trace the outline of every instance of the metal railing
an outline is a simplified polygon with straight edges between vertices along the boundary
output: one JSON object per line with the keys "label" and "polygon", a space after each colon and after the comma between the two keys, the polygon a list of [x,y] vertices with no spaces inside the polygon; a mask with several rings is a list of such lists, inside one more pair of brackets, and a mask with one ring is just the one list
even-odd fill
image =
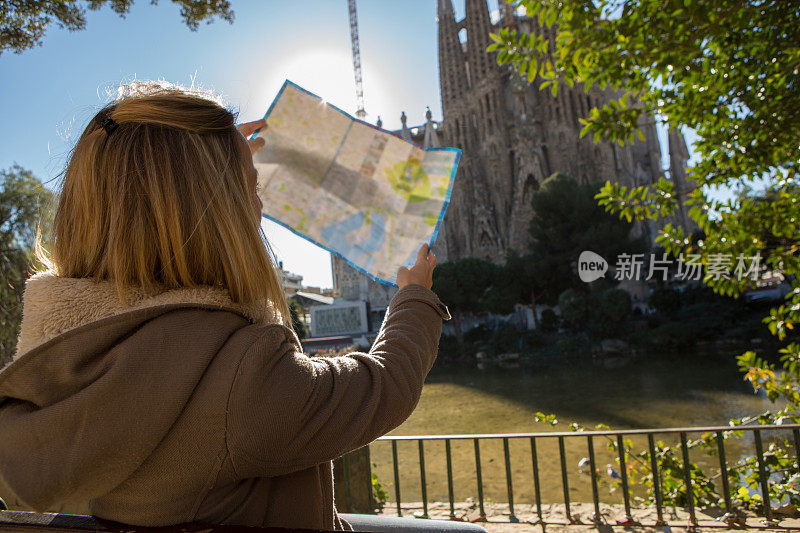
{"label": "metal railing", "polygon": [[487,521],[480,450],[481,441],[496,439],[502,440],[508,502],[511,522],[519,522],[515,510],[509,441],[515,439],[529,439],[533,492],[538,522],[544,524],[540,481],[539,456],[536,443],[548,439],[557,439],[565,515],[567,523],[577,523],[572,517],[565,447],[565,439],[585,439],[591,474],[592,501],[594,508],[592,519],[598,523],[601,519],[597,470],[594,442],[597,437],[614,438],[620,467],[619,471],[625,514],[625,521],[618,521],[618,525],[629,525],[635,523],[631,514],[631,498],[623,437],[637,435],[647,437],[657,519],[655,526],[665,526],[664,507],[654,435],[670,434],[679,436],[683,462],[683,482],[686,488],[689,527],[695,528],[698,524],[695,507],[687,434],[714,433],[721,474],[726,522],[732,523],[735,519],[730,490],[724,433],[734,431],[752,432],[754,438],[759,482],[767,525],[775,524],[769,493],[769,479],[763,450],[762,432],[791,431],[797,468],[800,475],[800,424],[781,425],[755,425],[617,430],[490,434],[383,436],[378,441],[391,441],[395,497],[398,516],[402,516],[400,475],[397,441],[418,441],[420,485],[423,509],[422,518],[429,518],[424,445],[426,441],[444,441],[450,518],[456,520],[451,441],[473,440],[480,521]]}

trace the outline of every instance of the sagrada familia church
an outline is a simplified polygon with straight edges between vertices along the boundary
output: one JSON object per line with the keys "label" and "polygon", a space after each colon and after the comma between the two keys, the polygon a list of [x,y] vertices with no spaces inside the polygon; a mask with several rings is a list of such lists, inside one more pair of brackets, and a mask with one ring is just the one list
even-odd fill
{"label": "sagrada familia church", "polygon": [[[512,66],[497,66],[495,54],[487,53],[491,33],[507,25],[522,32],[541,34],[552,41],[552,30],[539,25],[537,20],[515,13],[511,6],[501,1],[501,11],[491,14],[486,0],[465,0],[465,18],[456,20],[451,0],[437,0],[439,70],[443,120],[436,123],[428,110],[426,124],[409,129],[403,113],[401,136],[425,147],[452,146],[462,150],[462,156],[443,226],[433,248],[440,262],[467,257],[502,260],[510,248],[525,254],[529,239],[528,227],[532,215],[531,196],[550,175],[560,172],[581,182],[604,182],[608,179],[627,186],[650,185],[666,174],[672,181],[681,203],[694,186],[686,178],[687,148],[682,135],[673,129],[667,133],[669,164],[667,172],[662,168],[662,151],[654,117],[643,116],[639,124],[645,139],[623,147],[611,142],[594,143],[590,135],[580,138],[580,118],[587,117],[592,107],[600,107],[620,93],[594,87],[587,93],[581,83],[569,88],[562,83],[555,98],[549,89],[539,90],[539,79],[530,84],[519,77]],[[386,306],[394,290],[372,281],[332,255],[334,292],[344,299],[369,301],[373,308]],[[659,228],[668,221],[691,230],[696,228],[682,207],[670,220],[638,223],[633,230],[635,236],[645,235],[652,243]]]}

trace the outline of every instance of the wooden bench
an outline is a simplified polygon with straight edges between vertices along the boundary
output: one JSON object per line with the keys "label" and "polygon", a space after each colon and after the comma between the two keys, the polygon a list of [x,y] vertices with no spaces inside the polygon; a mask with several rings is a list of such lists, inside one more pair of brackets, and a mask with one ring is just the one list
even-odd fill
{"label": "wooden bench", "polygon": [[77,532],[82,531],[124,533],[164,533],[168,532],[239,533],[264,532],[283,533],[317,533],[317,530],[303,529],[291,529],[276,527],[254,527],[193,523],[162,527],[146,527],[132,526],[104,520],[89,516],[79,515],[14,511],[7,510],[5,504],[0,499],[0,532],[25,532],[38,531],[63,532],[70,531]]}
{"label": "wooden bench", "polygon": [[[172,531],[214,533],[261,532],[292,533],[315,532],[318,530],[266,527],[228,526],[198,523],[191,523],[165,527],[144,527],[132,526],[99,519],[91,516],[53,513],[40,513],[7,510],[5,503],[0,498],[0,533],[12,532],[29,532],[33,530],[58,532],[81,531],[132,533],[155,533]],[[335,478],[340,480],[335,487],[337,507],[340,512],[372,513],[373,507],[369,447],[366,446],[334,460]]]}

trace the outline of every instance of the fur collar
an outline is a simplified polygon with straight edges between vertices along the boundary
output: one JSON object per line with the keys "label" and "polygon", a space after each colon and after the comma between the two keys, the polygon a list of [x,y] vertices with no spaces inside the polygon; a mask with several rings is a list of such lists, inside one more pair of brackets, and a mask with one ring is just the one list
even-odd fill
{"label": "fur collar", "polygon": [[167,290],[155,295],[148,294],[136,287],[131,287],[125,291],[126,303],[122,302],[115,285],[108,281],[97,282],[87,278],[65,278],[56,276],[53,272],[47,271],[35,275],[27,281],[23,298],[23,317],[14,360],[36,347],[67,331],[101,319],[148,307],[180,303],[228,308],[243,315],[255,323],[275,323],[279,321],[273,305],[245,305],[232,302],[227,290],[208,286]]}

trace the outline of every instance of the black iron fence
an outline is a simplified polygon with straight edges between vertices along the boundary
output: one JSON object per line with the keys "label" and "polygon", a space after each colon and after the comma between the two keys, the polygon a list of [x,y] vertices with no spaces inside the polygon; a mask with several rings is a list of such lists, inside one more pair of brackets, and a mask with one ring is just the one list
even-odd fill
{"label": "black iron fence", "polygon": [[764,453],[763,434],[780,432],[792,441],[795,455],[794,469],[800,476],[800,424],[782,425],[759,425],[618,430],[491,434],[383,436],[377,440],[391,442],[394,485],[394,498],[398,516],[402,516],[402,493],[398,447],[398,441],[417,441],[419,476],[423,518],[428,518],[428,485],[426,479],[425,445],[434,441],[444,441],[450,519],[456,519],[455,510],[452,441],[473,441],[477,500],[481,520],[486,520],[483,474],[481,459],[481,441],[502,440],[507,497],[511,522],[519,522],[515,513],[514,490],[509,442],[515,440],[528,440],[530,452],[529,460],[534,501],[539,522],[544,523],[540,477],[540,455],[536,444],[549,439],[557,439],[563,501],[567,523],[575,523],[571,511],[570,492],[565,445],[567,439],[584,439],[590,471],[594,522],[601,520],[595,442],[600,437],[615,440],[620,482],[625,515],[620,525],[635,523],[631,514],[631,494],[623,439],[627,436],[646,437],[652,475],[654,503],[657,517],[655,526],[665,525],[663,500],[659,472],[661,467],[656,449],[655,435],[679,436],[689,526],[697,526],[696,505],[693,489],[692,467],[686,435],[701,433],[713,435],[720,468],[725,515],[721,518],[732,524],[736,516],[733,508],[724,434],[733,431],[751,432],[757,461],[758,478],[766,525],[775,525],[769,489],[770,479]]}

